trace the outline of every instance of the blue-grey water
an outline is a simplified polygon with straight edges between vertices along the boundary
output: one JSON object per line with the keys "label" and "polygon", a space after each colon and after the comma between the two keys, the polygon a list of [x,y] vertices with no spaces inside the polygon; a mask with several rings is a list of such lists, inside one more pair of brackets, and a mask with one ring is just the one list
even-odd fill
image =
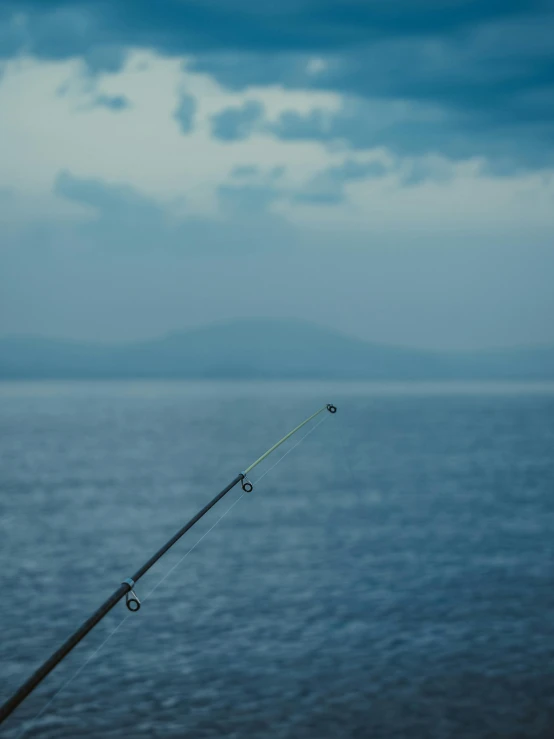
{"label": "blue-grey water", "polygon": [[[48,706],[49,698],[76,673],[127,613],[122,602],[0,729],[8,737],[126,737],[349,738],[554,737],[554,391],[553,387],[429,386],[209,383],[5,383],[0,387],[0,699],[4,699],[136,568],[226,483],[296,423],[325,402],[335,402],[339,410],[263,478],[252,494],[242,498]],[[136,587],[143,598],[241,494],[234,489]],[[252,475],[253,481],[275,461],[275,457]]]}

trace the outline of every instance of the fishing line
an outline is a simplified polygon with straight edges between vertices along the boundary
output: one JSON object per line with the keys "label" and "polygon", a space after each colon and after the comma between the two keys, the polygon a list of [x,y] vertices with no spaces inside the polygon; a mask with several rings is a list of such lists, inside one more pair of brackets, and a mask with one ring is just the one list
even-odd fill
{"label": "fishing line", "polygon": [[284,454],[270,467],[259,477],[255,481],[256,484],[272,470],[289,454],[298,446],[319,426],[326,420],[325,416],[316,424],[296,443]]}
{"label": "fishing line", "polygon": [[[20,688],[0,709],[0,723],[2,723],[54,668],[125,595],[128,610],[133,613],[140,609],[141,603],[133,588],[138,580],[194,525],[225,495],[240,482],[243,492],[239,497],[215,522],[181,558],[177,563],[170,568],[143,599],[145,602],[154,592],[243,497],[253,489],[253,484],[245,475],[262,462],[274,451],[318,415],[326,410],[333,414],[336,413],[336,407],[330,403],[321,408],[287,434],[233,480],[183,527],[131,577],[123,581],[120,586],[112,595]],[[111,638],[131,616],[129,612],[74,674],[56,692],[19,736],[20,739],[31,729],[55,699],[85,668],[96,656]],[[266,471],[255,482],[256,484],[273,469],[323,422],[322,418]]]}
{"label": "fishing line", "polygon": [[35,725],[39,718],[43,715],[56,699],[79,675],[85,668],[97,655],[107,643],[131,616],[129,612],[105,639],[77,670],[71,677],[66,680],[30,722],[30,725],[26,726],[16,739],[22,739]]}

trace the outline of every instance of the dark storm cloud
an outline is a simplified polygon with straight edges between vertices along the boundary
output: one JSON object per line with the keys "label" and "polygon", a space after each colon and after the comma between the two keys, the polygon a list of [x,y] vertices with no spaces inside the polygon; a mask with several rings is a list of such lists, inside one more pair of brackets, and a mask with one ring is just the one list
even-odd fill
{"label": "dark storm cloud", "polygon": [[225,50],[234,51],[341,51],[382,37],[442,35],[451,35],[483,22],[524,17],[551,8],[550,0],[430,0],[280,0],[236,0],[232,3],[222,0],[157,0],[135,0],[131,3],[116,0],[5,0],[0,17],[7,23],[16,13],[29,15],[25,34],[16,22],[9,37],[12,50],[26,41],[33,52],[49,58],[61,58],[82,53],[98,45],[146,46],[170,53],[183,53]]}
{"label": "dark storm cloud", "polygon": [[384,145],[401,154],[439,152],[456,159],[480,155],[502,164],[513,171],[520,166],[537,167],[553,164],[554,151],[554,14],[541,17],[510,20],[477,26],[464,34],[443,36],[384,37],[366,45],[321,56],[322,68],[310,70],[308,55],[290,55],[281,57],[278,64],[271,58],[264,67],[264,55],[199,57],[194,68],[210,72],[235,89],[245,85],[280,82],[291,88],[338,91],[346,95],[344,108],[334,114],[316,109],[306,114],[290,111],[284,113],[270,128],[280,138],[291,140],[343,141],[355,149]]}
{"label": "dark storm cloud", "polygon": [[[554,137],[554,0],[311,0],[236,0],[232,4],[226,0],[135,0],[131,3],[120,0],[7,0],[0,11],[0,56],[9,57],[24,50],[45,58],[83,57],[91,71],[113,71],[123,64],[126,47],[146,47],[163,53],[192,55],[191,69],[213,74],[221,83],[237,91],[251,85],[279,84],[289,88],[335,91],[360,102],[358,111],[342,112],[326,131],[320,128],[317,112],[306,121],[285,118],[275,131],[286,138],[311,137],[320,140],[342,139],[355,148],[382,144],[406,153],[437,151],[454,158],[484,156],[506,171],[553,164]],[[363,105],[375,101],[403,100],[413,105],[416,118],[388,123],[376,132],[371,125],[371,110]],[[231,140],[247,135],[248,123],[233,127],[233,120],[224,118],[215,133]],[[442,113],[435,121],[420,121],[416,114],[421,105]],[[315,55],[325,63],[318,70],[307,64]]]}
{"label": "dark storm cloud", "polygon": [[[265,123],[265,129],[282,140],[295,141],[303,140],[327,143],[342,141],[354,149],[372,148],[384,145],[401,154],[423,154],[442,150],[448,146],[448,153],[455,158],[466,156],[478,149],[481,154],[482,143],[472,141],[472,137],[462,131],[457,131],[456,120],[441,110],[432,110],[416,105],[412,108],[405,105],[385,104],[378,101],[349,101],[337,112],[316,108],[305,114],[294,111],[284,111],[274,123]],[[451,136],[456,131],[456,137]]]}

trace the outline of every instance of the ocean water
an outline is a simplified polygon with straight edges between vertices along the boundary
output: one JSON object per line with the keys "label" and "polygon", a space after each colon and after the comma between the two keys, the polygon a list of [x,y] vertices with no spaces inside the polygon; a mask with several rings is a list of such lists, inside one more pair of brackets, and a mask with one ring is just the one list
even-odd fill
{"label": "ocean water", "polygon": [[[143,599],[156,586],[138,614],[129,614],[121,602],[0,729],[1,737],[231,737],[296,738],[359,737],[420,739],[554,736],[554,387],[546,386],[413,385],[81,382],[0,384],[0,699],[4,700],[109,594],[236,474],[297,423],[327,401],[339,409],[263,477],[249,496],[233,489],[135,588]],[[292,442],[252,475],[254,481],[296,442]]]}

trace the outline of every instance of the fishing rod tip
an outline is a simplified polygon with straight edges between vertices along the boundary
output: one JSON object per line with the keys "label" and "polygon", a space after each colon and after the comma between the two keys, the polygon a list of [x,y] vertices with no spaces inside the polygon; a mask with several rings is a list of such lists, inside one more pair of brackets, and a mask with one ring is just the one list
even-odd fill
{"label": "fishing rod tip", "polygon": [[327,406],[326,406],[328,411],[333,414],[336,413],[337,409],[335,405],[331,404],[327,404]]}

